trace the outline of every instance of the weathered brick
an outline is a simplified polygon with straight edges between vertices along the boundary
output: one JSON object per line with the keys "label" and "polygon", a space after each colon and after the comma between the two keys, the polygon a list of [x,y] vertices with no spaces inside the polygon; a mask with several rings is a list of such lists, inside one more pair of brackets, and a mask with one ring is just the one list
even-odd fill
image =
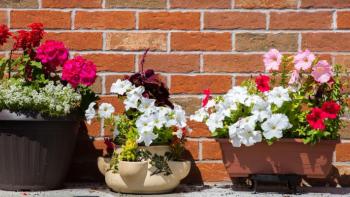
{"label": "weathered brick", "polygon": [[266,16],[264,13],[252,12],[207,12],[204,16],[204,28],[207,29],[265,29],[266,27]]}
{"label": "weathered brick", "polygon": [[313,51],[350,51],[350,33],[305,33],[303,34],[302,35],[302,48],[307,48]]}
{"label": "weathered brick", "polygon": [[186,150],[185,149],[184,158],[187,160],[198,160],[199,156],[199,142],[197,141],[192,141],[188,140],[185,142],[185,146],[184,146]]}
{"label": "weathered brick", "polygon": [[[190,72],[198,72],[199,70],[199,55],[183,54],[185,55],[179,54],[151,54],[147,55],[146,60],[144,66],[145,69],[153,69],[157,72],[185,73]],[[139,56],[139,60],[141,60],[142,56]]]}
{"label": "weathered brick", "polygon": [[87,131],[89,136],[96,137],[100,135],[100,126],[101,126],[100,122],[95,119],[93,120],[92,120],[91,124],[87,124],[86,122]]}
{"label": "weathered brick", "polygon": [[115,11],[79,11],[76,13],[75,20],[75,28],[78,29],[134,29],[135,27],[135,17],[133,12]]}
{"label": "weathered brick", "polygon": [[235,46],[237,51],[266,51],[270,49],[271,48],[276,48],[280,50],[281,51],[297,51],[298,45],[297,46],[298,40],[298,36],[297,34],[289,33],[270,33],[272,34],[266,33],[239,33],[235,35],[236,41],[236,42]]}
{"label": "weathered brick", "polygon": [[166,0],[106,0],[106,7],[109,8],[151,8],[155,9],[166,8],[167,3]]}
{"label": "weathered brick", "polygon": [[232,49],[231,34],[229,33],[208,33],[196,32],[190,33],[176,32],[171,34],[171,50],[176,51],[196,51],[200,50],[207,51],[231,51]]}
{"label": "weathered brick", "polygon": [[38,8],[38,1],[36,0],[1,0],[0,3],[0,8]]}
{"label": "weathered brick", "polygon": [[203,90],[209,88],[212,92],[213,93],[224,93],[231,88],[232,84],[231,76],[223,75],[207,75],[187,76],[176,75],[171,77],[171,87],[170,89],[172,93],[178,93],[191,94],[202,93]]}
{"label": "weathered brick", "polygon": [[191,167],[191,169],[190,173],[184,181],[186,183],[191,183],[191,184],[195,183],[210,182],[230,181],[231,180],[227,172],[223,163],[214,163],[198,162]]}
{"label": "weathered brick", "polygon": [[346,67],[346,68],[350,68],[350,55],[335,55],[335,62],[333,63],[337,64],[340,64]]}
{"label": "weathered brick", "polygon": [[137,51],[144,50],[148,48],[152,50],[154,50],[165,51],[167,47],[167,35],[164,33],[126,33],[122,32],[124,33],[107,33],[106,40],[106,49],[109,50],[122,50]]}
{"label": "weathered brick", "polygon": [[330,12],[272,12],[270,15],[270,29],[294,29],[298,30],[307,29],[331,29],[332,27],[332,13]]}
{"label": "weathered brick", "polygon": [[256,54],[250,55],[232,54],[228,55],[221,54],[219,55],[214,54],[212,55],[204,55],[204,71],[207,72],[243,72],[241,73],[250,72],[263,72],[264,70],[264,66],[262,60],[262,55],[254,55]]}
{"label": "weathered brick", "polygon": [[350,151],[349,153],[350,147],[350,143],[339,143],[341,144],[337,144],[336,149],[336,161],[339,162],[349,162],[350,160]]}
{"label": "weathered brick", "polygon": [[350,29],[350,11],[340,11],[342,12],[337,12],[337,28],[340,29]]}
{"label": "weathered brick", "polygon": [[200,99],[197,97],[174,97],[176,98],[171,98],[171,101],[181,106],[185,111],[187,116],[188,115],[194,114],[195,111],[198,110],[201,105],[201,99]]}
{"label": "weathered brick", "polygon": [[42,6],[45,8],[101,8],[102,6],[102,0],[71,0],[67,1],[57,0],[42,0]]}
{"label": "weathered brick", "polygon": [[27,27],[27,25],[32,23],[35,22],[39,22],[43,23],[44,27],[47,29],[70,29],[71,27],[71,19],[70,17],[71,13],[66,11],[53,11],[33,10],[29,11],[19,10],[13,10],[10,15],[11,19],[11,28],[22,28]]}
{"label": "weathered brick", "polygon": [[98,76],[95,81],[95,82],[91,87],[94,92],[98,94],[101,94],[102,92],[102,78],[99,76]]}
{"label": "weathered brick", "polygon": [[196,12],[141,12],[139,15],[139,29],[152,29],[173,30],[199,30],[200,26],[200,13]]}
{"label": "weathered brick", "polygon": [[297,6],[297,0],[235,0],[235,8],[244,8],[251,9],[260,8],[265,9],[272,8],[276,9],[291,8],[296,8]]}
{"label": "weathered brick", "polygon": [[204,123],[192,121],[188,121],[188,123],[189,127],[193,130],[192,131],[189,135],[191,137],[210,137],[211,135],[210,131],[209,131],[207,126]]}
{"label": "weathered brick", "polygon": [[7,25],[8,20],[7,15],[8,14],[4,11],[1,11],[0,14],[0,24],[6,24]]}
{"label": "weathered brick", "polygon": [[69,32],[55,33],[51,32],[46,34],[44,38],[47,40],[56,40],[64,42],[65,46],[69,48],[71,50],[101,50],[102,48],[102,33],[96,32]]}
{"label": "weathered brick", "polygon": [[215,141],[202,141],[202,159],[205,160],[221,160],[222,158],[222,153],[221,148],[219,143]]}
{"label": "weathered brick", "polygon": [[350,6],[350,1],[348,0],[302,0],[301,7],[302,8],[349,8]]}
{"label": "weathered brick", "polygon": [[[341,138],[344,139],[350,139],[350,121],[348,120],[343,120],[344,124],[344,127],[341,128],[339,132]],[[348,100],[348,104],[349,106],[349,102]]]}
{"label": "weathered brick", "polygon": [[130,72],[134,71],[134,55],[130,55],[112,54],[107,54],[96,53],[92,54],[83,54],[82,56],[85,58],[90,60],[94,62],[97,67],[97,70],[100,71],[121,72]]}
{"label": "weathered brick", "polygon": [[196,9],[200,8],[203,9],[218,8],[216,9],[226,8],[230,8],[231,6],[231,0],[214,0],[216,1],[208,0],[170,0],[170,4],[171,8],[181,8]]}

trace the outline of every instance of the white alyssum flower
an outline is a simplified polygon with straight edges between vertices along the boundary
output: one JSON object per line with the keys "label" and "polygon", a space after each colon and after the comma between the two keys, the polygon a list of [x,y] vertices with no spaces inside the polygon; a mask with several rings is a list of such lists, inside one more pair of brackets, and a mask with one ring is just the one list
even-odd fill
{"label": "white alyssum flower", "polygon": [[110,91],[112,93],[118,94],[119,95],[123,95],[128,91],[134,88],[133,84],[128,80],[122,80],[118,79],[117,81],[112,84]]}
{"label": "white alyssum flower", "polygon": [[282,138],[283,134],[283,130],[284,130],[288,129],[292,127],[287,116],[283,114],[273,114],[273,115],[263,123],[262,123],[261,127],[263,130],[263,136],[267,139],[278,138],[276,139]]}
{"label": "white alyssum flower", "polygon": [[291,101],[291,97],[290,99],[288,89],[283,88],[283,87],[280,86],[278,87],[273,88],[273,90],[266,92],[267,100],[269,103],[274,104],[278,107],[281,107],[285,101]]}
{"label": "white alyssum flower", "polygon": [[115,112],[115,108],[109,103],[103,103],[99,106],[98,113],[100,118],[110,118],[113,113]]}
{"label": "white alyssum flower", "polygon": [[96,111],[95,111],[94,107],[96,104],[97,103],[93,102],[89,104],[88,108],[85,112],[85,114],[86,120],[88,124],[91,124],[92,119],[94,119],[96,115]]}

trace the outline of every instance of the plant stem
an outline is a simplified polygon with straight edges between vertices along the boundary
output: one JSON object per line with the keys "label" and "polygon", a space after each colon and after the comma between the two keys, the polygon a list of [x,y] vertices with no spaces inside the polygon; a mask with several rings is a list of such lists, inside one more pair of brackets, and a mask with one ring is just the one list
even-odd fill
{"label": "plant stem", "polygon": [[8,77],[11,78],[11,66],[12,58],[13,50],[10,51],[9,59],[7,60],[8,72]]}

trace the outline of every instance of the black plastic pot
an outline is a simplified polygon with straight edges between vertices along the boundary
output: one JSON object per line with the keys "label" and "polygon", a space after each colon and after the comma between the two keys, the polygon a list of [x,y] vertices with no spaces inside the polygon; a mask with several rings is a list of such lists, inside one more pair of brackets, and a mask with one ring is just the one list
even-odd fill
{"label": "black plastic pot", "polygon": [[41,117],[33,118],[3,110],[0,113],[0,189],[5,190],[47,190],[61,187],[68,171],[75,145],[80,123],[79,119],[73,117],[57,119],[45,119]]}

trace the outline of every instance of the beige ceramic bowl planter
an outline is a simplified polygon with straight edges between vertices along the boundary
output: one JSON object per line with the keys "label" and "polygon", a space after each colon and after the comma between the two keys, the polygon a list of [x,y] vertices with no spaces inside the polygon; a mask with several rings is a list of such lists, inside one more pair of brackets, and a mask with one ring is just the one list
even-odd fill
{"label": "beige ceramic bowl planter", "polygon": [[[167,175],[163,173],[152,175],[155,169],[156,168],[152,167],[149,161],[134,162],[120,161],[118,167],[118,172],[113,172],[112,170],[108,170],[109,166],[110,158],[98,157],[98,166],[101,173],[104,174],[106,183],[113,191],[123,193],[136,193],[141,194],[162,193],[166,193],[170,192],[176,188],[179,184],[181,180],[185,178],[188,174],[190,170],[191,165],[190,161],[169,161],[168,164],[173,174]],[[148,147],[139,147],[142,149],[146,149],[153,154],[163,155],[169,150],[169,146],[152,146]]]}
{"label": "beige ceramic bowl planter", "polygon": [[217,139],[221,146],[225,166],[228,172],[231,177],[247,177],[253,174],[292,174],[304,176],[311,178],[325,178],[330,173],[332,166],[333,153],[334,153],[337,140],[323,140],[314,145],[304,144],[301,139],[281,139],[270,146],[265,142],[258,143],[249,147],[244,146],[240,147],[233,147],[228,139]]}

